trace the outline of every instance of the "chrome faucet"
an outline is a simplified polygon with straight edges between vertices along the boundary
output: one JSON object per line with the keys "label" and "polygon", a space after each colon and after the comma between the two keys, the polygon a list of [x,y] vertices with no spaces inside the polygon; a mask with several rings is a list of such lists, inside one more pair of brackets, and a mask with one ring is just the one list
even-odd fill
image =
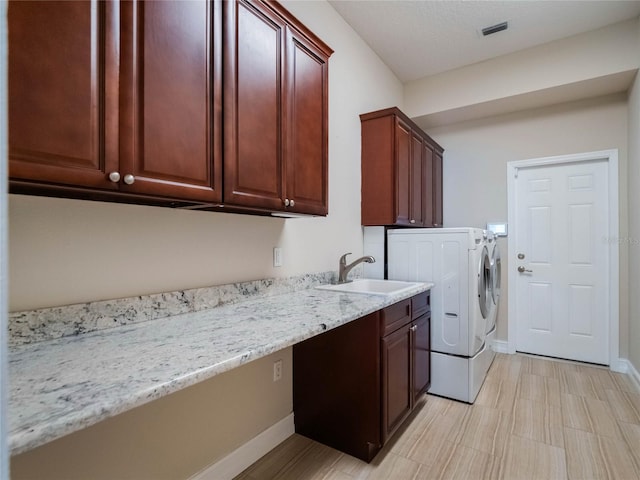
{"label": "chrome faucet", "polygon": [[346,257],[352,253],[346,253],[340,257],[339,264],[339,275],[338,282],[339,284],[351,282],[351,280],[347,280],[348,273],[357,265],[362,262],[371,263],[375,263],[375,258],[372,256],[364,256],[359,258],[347,266]]}

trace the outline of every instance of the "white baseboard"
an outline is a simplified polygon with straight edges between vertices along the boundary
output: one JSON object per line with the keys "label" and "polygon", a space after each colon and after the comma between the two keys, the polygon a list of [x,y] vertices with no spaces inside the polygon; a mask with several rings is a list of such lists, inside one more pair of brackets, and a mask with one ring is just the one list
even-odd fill
{"label": "white baseboard", "polygon": [[239,474],[285,440],[295,432],[294,423],[294,414],[292,413],[270,427],[219,461],[213,464],[191,477],[190,480],[224,480],[231,479]]}
{"label": "white baseboard", "polygon": [[495,352],[499,353],[503,353],[505,354],[509,353],[508,350],[508,342],[506,341],[498,340],[494,340],[493,343],[492,348]]}
{"label": "white baseboard", "polygon": [[640,374],[633,364],[627,359],[619,358],[615,365],[611,364],[610,369],[613,371],[627,374],[630,378],[634,384],[636,388],[640,391]]}

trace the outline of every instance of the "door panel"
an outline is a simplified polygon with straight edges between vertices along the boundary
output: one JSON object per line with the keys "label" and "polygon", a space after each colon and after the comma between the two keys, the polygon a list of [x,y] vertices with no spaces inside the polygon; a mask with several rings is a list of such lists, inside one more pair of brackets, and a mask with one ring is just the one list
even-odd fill
{"label": "door panel", "polygon": [[287,125],[289,143],[285,155],[285,163],[287,172],[286,197],[296,203],[289,210],[297,212],[323,215],[327,215],[327,114],[325,110],[327,105],[327,57],[292,29],[287,27],[287,66],[289,115]]}
{"label": "door panel", "polygon": [[414,403],[419,400],[420,395],[428,389],[430,382],[430,314],[428,313],[415,320],[412,333],[413,335],[413,391]]}
{"label": "door panel", "polygon": [[411,144],[412,138],[410,126],[397,117],[395,134],[396,136],[396,193],[396,224],[405,225],[410,225],[410,180],[411,158]]}
{"label": "door panel", "polygon": [[34,2],[15,1],[8,4],[8,30],[10,47],[8,56],[9,120],[9,171],[11,179],[24,179],[63,184],[114,189],[118,186],[109,181],[105,173],[117,169],[118,159],[117,117],[118,111],[117,87],[118,83],[118,4],[109,2],[62,2],[56,1]]}
{"label": "door panel", "polygon": [[406,325],[395,332],[382,338],[383,386],[383,443],[411,412],[412,404],[411,378],[412,374],[411,335],[410,325]]}
{"label": "door panel", "polygon": [[424,173],[423,152],[423,141],[421,137],[412,132],[411,147],[411,183],[409,196],[410,200],[410,223],[414,226],[423,226],[424,219],[423,206],[424,203],[423,198],[426,188]]}
{"label": "door panel", "polygon": [[220,201],[222,185],[219,148],[220,78],[220,22],[219,3],[202,0],[190,0],[178,2],[143,2],[123,3],[123,30],[127,48],[123,49],[123,69],[124,75],[122,128],[123,148],[121,175],[133,174],[136,182],[132,185],[122,184],[122,190],[206,201]]}
{"label": "door panel", "polygon": [[442,153],[434,151],[433,158],[433,204],[434,226],[439,227],[443,227],[443,160]]}
{"label": "door panel", "polygon": [[596,161],[520,169],[516,182],[517,210],[516,235],[516,251],[524,256],[513,268],[512,274],[516,275],[517,350],[532,353],[597,363],[607,364],[609,360],[608,276],[609,272],[607,243],[603,238],[608,230],[608,178],[607,162]]}
{"label": "door panel", "polygon": [[225,13],[225,47],[227,52],[225,70],[225,156],[224,160],[225,176],[225,201],[232,204],[254,206],[277,210],[283,209],[283,177],[282,138],[286,138],[283,121],[283,83],[285,23],[266,7],[244,1],[234,2],[224,2]]}

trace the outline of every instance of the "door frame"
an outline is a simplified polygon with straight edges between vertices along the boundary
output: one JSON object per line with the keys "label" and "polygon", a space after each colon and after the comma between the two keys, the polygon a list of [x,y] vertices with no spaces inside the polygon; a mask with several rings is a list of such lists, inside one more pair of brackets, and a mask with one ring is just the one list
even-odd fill
{"label": "door frame", "polygon": [[[608,243],[609,271],[609,369],[622,372],[619,357],[619,254],[619,195],[618,149],[538,158],[507,162],[508,220],[513,237],[517,231],[516,218],[516,203],[517,195],[516,180],[519,169],[541,166],[551,166],[597,160],[606,160],[608,170],[608,208],[609,222],[607,236]],[[516,276],[507,274],[508,293],[508,319],[507,352],[511,354],[516,353],[517,326],[516,317]],[[517,262],[517,257],[515,237],[513,241],[508,241],[508,265],[509,271]]]}

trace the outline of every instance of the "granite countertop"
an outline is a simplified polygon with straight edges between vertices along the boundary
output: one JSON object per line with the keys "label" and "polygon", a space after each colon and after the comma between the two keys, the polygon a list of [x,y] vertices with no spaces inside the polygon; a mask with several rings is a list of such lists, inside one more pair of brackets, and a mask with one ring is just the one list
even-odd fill
{"label": "granite countertop", "polygon": [[239,303],[81,335],[13,347],[9,353],[10,392],[9,409],[9,447],[12,455],[19,454],[123,412],[207,379],[341,325],[431,288],[433,284],[425,283],[399,295],[381,296],[342,293],[310,289],[244,301]]}

